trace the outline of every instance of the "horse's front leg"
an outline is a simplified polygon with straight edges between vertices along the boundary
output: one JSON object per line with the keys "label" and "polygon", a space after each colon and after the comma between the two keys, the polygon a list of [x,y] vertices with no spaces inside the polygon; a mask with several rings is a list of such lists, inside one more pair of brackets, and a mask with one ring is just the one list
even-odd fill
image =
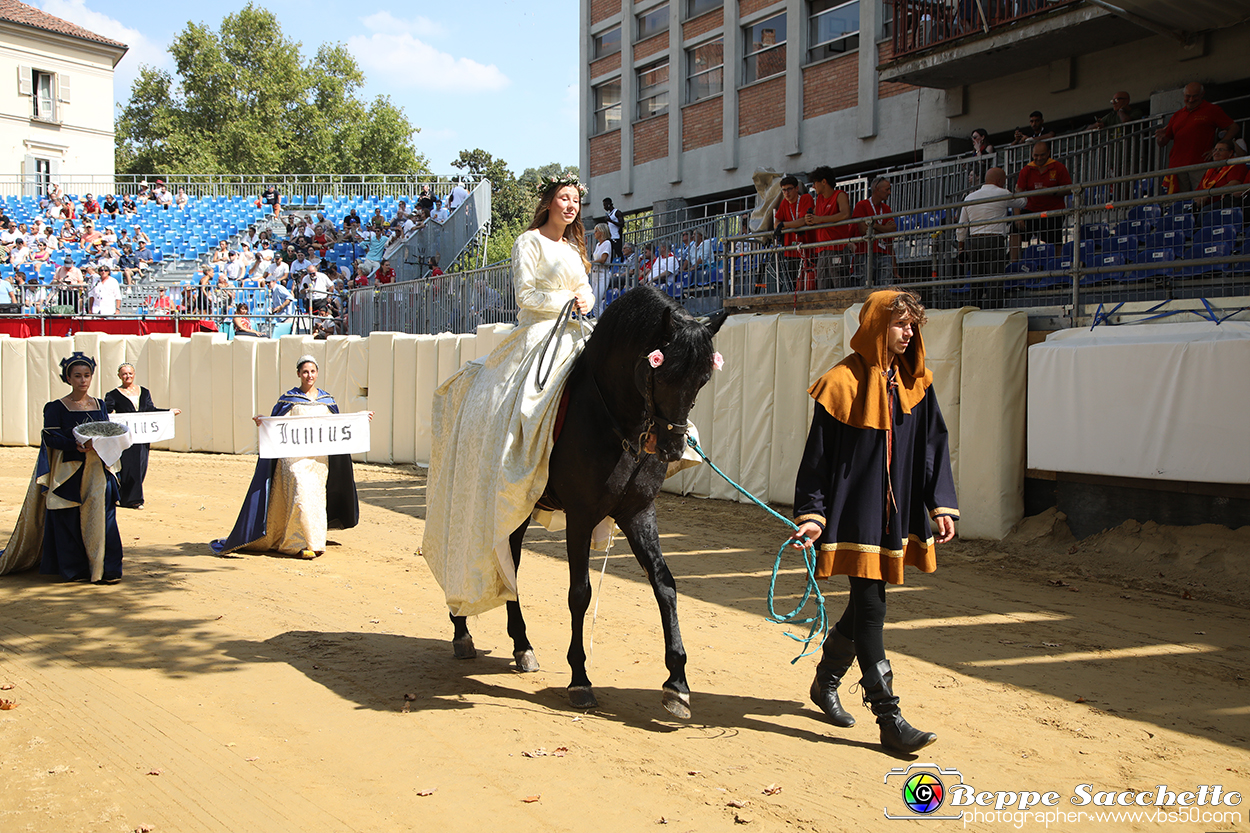
{"label": "horse's front leg", "polygon": [[567,551],[570,575],[568,602],[571,618],[571,638],[567,658],[572,671],[572,678],[568,689],[571,705],[577,708],[594,708],[598,705],[586,672],[586,655],[584,647],[584,620],[591,598],[591,587],[589,573],[589,550],[592,527],[587,526],[583,520],[570,517],[566,533]]}
{"label": "horse's front leg", "polygon": [[[528,637],[519,601],[507,601],[506,605],[507,613],[507,631],[513,642],[513,654],[517,670],[523,672],[535,672],[539,670],[539,665]],[[523,540],[530,521],[529,516],[511,535],[509,540],[514,566],[514,572],[518,577],[519,587],[519,567]]]}
{"label": "horse's front leg", "polygon": [[630,544],[636,558],[648,575],[659,607],[665,642],[665,664],[670,674],[663,687],[663,707],[676,717],[687,719],[691,717],[690,694],[685,671],[687,659],[679,628],[675,580],[664,559],[659,543],[658,527],[654,504],[634,516],[617,522]]}

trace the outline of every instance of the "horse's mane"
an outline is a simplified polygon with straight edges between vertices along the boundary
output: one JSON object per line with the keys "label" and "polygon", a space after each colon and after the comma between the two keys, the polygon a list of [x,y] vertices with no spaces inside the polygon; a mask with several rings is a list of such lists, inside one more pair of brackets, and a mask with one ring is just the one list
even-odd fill
{"label": "horse's mane", "polygon": [[[711,363],[711,335],[684,308],[660,290],[647,286],[639,286],[623,294],[609,306],[597,323],[583,354],[587,361],[597,363],[607,358],[609,352],[623,351],[631,359],[657,349],[663,349],[665,360],[658,373],[665,375],[685,376],[699,363]],[[666,311],[671,315],[672,325],[666,344],[662,326]]]}

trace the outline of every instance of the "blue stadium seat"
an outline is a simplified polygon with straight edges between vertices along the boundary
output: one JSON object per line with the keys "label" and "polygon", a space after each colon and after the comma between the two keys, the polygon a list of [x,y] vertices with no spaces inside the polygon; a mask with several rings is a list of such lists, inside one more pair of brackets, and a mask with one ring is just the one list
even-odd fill
{"label": "blue stadium seat", "polygon": [[1118,254],[1122,256],[1123,262],[1130,262],[1135,261],[1140,239],[1134,235],[1123,235],[1109,238],[1102,248],[1102,254]]}
{"label": "blue stadium seat", "polygon": [[1042,264],[1054,257],[1054,247],[1048,243],[1039,243],[1025,246],[1022,250],[1022,261],[1031,265],[1031,271],[1044,271],[1044,267],[1035,264]]}
{"label": "blue stadium seat", "polygon": [[1149,264],[1162,267],[1155,269],[1148,269],[1142,268],[1138,273],[1142,278],[1172,276],[1174,272],[1170,265],[1176,258],[1176,252],[1171,248],[1152,248],[1143,252],[1140,262],[1144,264]]}
{"label": "blue stadium seat", "polygon": [[[1098,267],[1124,266],[1127,260],[1122,252],[1100,254],[1096,259],[1094,265]],[[1102,282],[1111,280],[1120,281],[1124,279],[1124,271],[1114,271],[1090,274],[1082,278],[1082,285]]]}
{"label": "blue stadium seat", "polygon": [[1144,242],[1147,249],[1151,250],[1160,249],[1170,249],[1178,258],[1183,251],[1187,242],[1186,234],[1181,230],[1175,230],[1158,231],[1148,235]]}
{"label": "blue stadium seat", "polygon": [[1243,210],[1241,207],[1226,207],[1204,211],[1201,215],[1201,223],[1202,227],[1211,226],[1231,226],[1237,229],[1244,228]]}
{"label": "blue stadium seat", "polygon": [[1153,204],[1141,205],[1130,208],[1127,215],[1127,220],[1132,221],[1146,221],[1149,225],[1148,230],[1153,230],[1162,216],[1162,209],[1159,205]]}
{"label": "blue stadium seat", "polygon": [[[1201,260],[1207,258],[1229,257],[1233,252],[1232,243],[1228,241],[1217,241],[1219,242],[1197,243],[1185,251],[1185,260]],[[1223,272],[1228,271],[1229,265],[1224,263],[1198,263],[1193,265],[1185,266],[1179,270],[1179,274],[1185,277],[1193,277],[1213,272]]]}
{"label": "blue stadium seat", "polygon": [[1195,227],[1194,217],[1192,213],[1187,213],[1170,214],[1163,217],[1157,227],[1157,231],[1161,232],[1174,231],[1180,231],[1184,233],[1187,238],[1191,235]]}
{"label": "blue stadium seat", "polygon": [[1238,231],[1233,225],[1204,225],[1195,233],[1194,240],[1195,246],[1211,243],[1230,243],[1235,250]]}

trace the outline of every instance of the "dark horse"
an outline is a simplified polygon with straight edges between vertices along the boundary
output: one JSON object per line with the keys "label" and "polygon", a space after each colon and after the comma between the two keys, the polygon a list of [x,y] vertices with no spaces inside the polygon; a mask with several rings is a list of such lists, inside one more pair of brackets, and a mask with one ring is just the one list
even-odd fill
{"label": "dark horse", "polygon": [[[572,618],[572,635],[567,657],[573,673],[568,693],[573,707],[590,708],[598,705],[586,672],[583,642],[584,619],[591,597],[589,562],[592,530],[606,517],[613,517],[648,576],[660,609],[665,643],[665,662],[669,675],[663,686],[663,706],[677,717],[690,718],[685,652],[678,624],[675,581],[661,553],[654,501],[664,480],[668,463],[680,459],[685,448],[689,413],[699,390],[709,381],[713,368],[713,336],[726,318],[722,311],[704,322],[695,319],[664,293],[649,287],[638,287],[618,298],[601,317],[569,375],[565,390],[567,411],[549,460],[549,478],[542,504],[564,509],[567,517],[566,541],[570,573],[568,602]],[[506,607],[517,668],[522,671],[539,670],[518,602],[508,601]],[[464,617],[451,616],[455,629],[453,645],[457,658],[472,658],[476,653]],[[528,518],[509,537],[514,564],[519,567],[522,541],[529,524]],[[657,367],[652,357],[657,350],[663,356]]]}

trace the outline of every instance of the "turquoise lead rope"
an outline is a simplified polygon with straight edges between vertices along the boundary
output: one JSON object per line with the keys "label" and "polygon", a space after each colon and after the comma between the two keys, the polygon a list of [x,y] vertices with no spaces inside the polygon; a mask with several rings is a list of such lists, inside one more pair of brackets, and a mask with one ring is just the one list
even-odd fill
{"label": "turquoise lead rope", "polygon": [[[816,559],[815,550],[810,541],[805,541],[803,551],[807,580],[803,595],[797,606],[789,613],[779,614],[775,608],[775,588],[784,553],[791,544],[791,539],[787,538],[778,550],[772,571],[767,597],[768,613],[767,619],[772,622],[785,625],[810,625],[806,638],[785,630],[785,635],[804,644],[804,651],[791,660],[791,664],[814,653],[822,647],[828,631],[828,623],[823,595],[816,577]],[[798,526],[766,505],[719,469],[710,459],[692,436],[687,436],[687,443],[709,467],[740,493],[794,531],[798,530]],[[801,618],[808,603],[814,596],[816,611],[814,616]]]}

